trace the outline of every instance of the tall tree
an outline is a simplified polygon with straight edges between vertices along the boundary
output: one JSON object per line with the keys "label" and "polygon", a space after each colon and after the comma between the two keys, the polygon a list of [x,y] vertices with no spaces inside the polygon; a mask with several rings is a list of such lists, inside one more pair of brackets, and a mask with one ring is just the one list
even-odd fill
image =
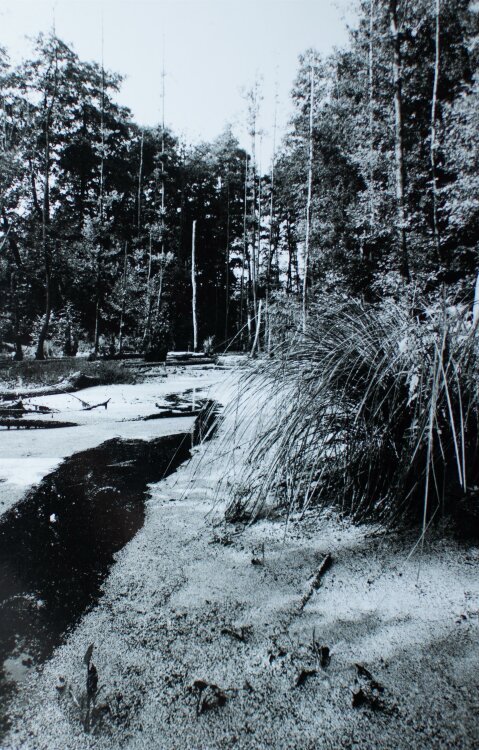
{"label": "tall tree", "polygon": [[436,161],[437,143],[437,99],[440,69],[440,0],[434,0],[435,18],[435,40],[434,47],[435,51],[434,60],[434,73],[431,103],[430,148],[431,174],[432,200],[433,228],[433,239],[438,263],[442,261],[442,256],[438,217],[438,200],[437,177]]}
{"label": "tall tree", "polygon": [[313,160],[314,156],[313,137],[314,111],[314,80],[315,74],[313,56],[310,63],[310,82],[309,105],[309,126],[308,149],[309,153],[308,164],[306,211],[306,225],[304,247],[303,293],[302,324],[304,333],[306,332],[307,316],[307,298],[309,263],[310,243],[311,221],[312,199],[313,177]]}
{"label": "tall tree", "polygon": [[405,171],[404,148],[403,115],[403,78],[400,30],[399,31],[397,0],[389,0],[389,10],[393,57],[392,62],[394,86],[395,143],[396,179],[396,196],[397,210],[396,229],[398,237],[398,251],[400,270],[404,280],[409,281],[410,275],[407,240],[407,229],[405,199]]}

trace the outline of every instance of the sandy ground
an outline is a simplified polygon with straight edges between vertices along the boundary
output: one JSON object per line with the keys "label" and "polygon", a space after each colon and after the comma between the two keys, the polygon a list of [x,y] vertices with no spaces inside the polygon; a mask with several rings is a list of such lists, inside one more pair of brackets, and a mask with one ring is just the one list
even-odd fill
{"label": "sandy ground", "polygon": [[[144,527],[117,557],[98,607],[87,615],[42,670],[25,683],[13,706],[13,727],[1,747],[30,750],[77,750],[81,748],[145,750],[211,750],[222,748],[306,750],[347,748],[408,749],[479,748],[479,583],[477,575],[479,548],[429,535],[421,554],[412,554],[416,535],[383,534],[366,527],[357,528],[335,518],[306,518],[301,524],[266,518],[247,528],[224,525],[222,511],[227,487],[221,442],[212,441],[172,476],[152,488]],[[85,668],[81,660],[90,642],[95,644],[94,657],[101,687],[97,703],[104,709],[103,718],[93,719],[92,733],[84,733]],[[332,554],[332,565],[304,607],[300,606],[326,553]],[[330,648],[330,663],[320,657],[320,646]]]}

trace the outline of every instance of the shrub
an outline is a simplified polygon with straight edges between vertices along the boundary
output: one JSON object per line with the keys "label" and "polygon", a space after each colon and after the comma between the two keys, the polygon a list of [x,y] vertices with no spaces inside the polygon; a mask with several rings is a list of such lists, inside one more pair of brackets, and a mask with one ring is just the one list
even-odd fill
{"label": "shrub", "polygon": [[121,363],[109,361],[102,361],[90,362],[83,359],[77,359],[73,358],[51,359],[42,361],[32,360],[25,360],[21,362],[15,362],[11,360],[0,370],[0,381],[6,385],[18,386],[19,381],[25,385],[38,385],[47,386],[54,385],[60,381],[66,379],[73,374],[83,374],[96,379],[99,384],[131,383],[135,381],[135,375],[131,370],[123,367]]}
{"label": "shrub", "polygon": [[[441,510],[446,512],[457,497],[479,481],[478,423],[478,334],[463,307],[430,306],[412,296],[404,302],[385,301],[376,306],[355,300],[326,300],[310,309],[306,336],[297,332],[276,350],[273,359],[257,363],[245,386],[252,403],[262,395],[261,428],[248,454],[250,493],[241,505],[254,516],[273,493],[277,504],[290,510],[334,504],[356,520],[372,518],[392,523],[406,517],[421,518],[424,528]],[[238,509],[236,500],[230,508]]]}

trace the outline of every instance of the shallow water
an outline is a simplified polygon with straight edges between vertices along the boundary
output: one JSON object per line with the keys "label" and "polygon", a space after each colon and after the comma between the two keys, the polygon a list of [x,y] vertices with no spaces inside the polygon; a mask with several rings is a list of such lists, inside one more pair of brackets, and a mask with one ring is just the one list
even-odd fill
{"label": "shallow water", "polygon": [[[68,630],[75,626],[81,616],[96,603],[101,593],[101,587],[116,554],[143,525],[147,484],[161,480],[190,456],[192,433],[158,437],[152,441],[112,439],[96,447],[71,456],[3,516],[0,523],[0,702],[4,704],[18,682],[25,678],[31,668],[48,658]],[[0,716],[0,728],[7,726],[7,716]]]}

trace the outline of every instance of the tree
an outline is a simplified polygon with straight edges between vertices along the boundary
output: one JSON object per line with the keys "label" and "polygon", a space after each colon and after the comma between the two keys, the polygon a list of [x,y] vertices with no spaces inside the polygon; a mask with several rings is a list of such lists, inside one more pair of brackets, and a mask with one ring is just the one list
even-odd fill
{"label": "tree", "polygon": [[304,246],[303,294],[303,333],[306,333],[307,311],[307,294],[308,282],[309,260],[311,219],[313,175],[313,159],[314,155],[313,142],[314,106],[314,59],[313,55],[310,64],[310,92],[309,115],[309,126],[308,149],[309,153],[308,162],[307,194],[306,207],[306,226]]}
{"label": "tree", "polygon": [[402,62],[401,41],[398,17],[397,0],[389,0],[389,12],[393,53],[392,65],[393,69],[394,93],[395,135],[396,189],[397,218],[396,228],[398,239],[398,253],[400,270],[401,274],[406,281],[410,281],[410,276],[407,241],[407,227],[405,201],[405,173],[403,119],[403,77]]}

